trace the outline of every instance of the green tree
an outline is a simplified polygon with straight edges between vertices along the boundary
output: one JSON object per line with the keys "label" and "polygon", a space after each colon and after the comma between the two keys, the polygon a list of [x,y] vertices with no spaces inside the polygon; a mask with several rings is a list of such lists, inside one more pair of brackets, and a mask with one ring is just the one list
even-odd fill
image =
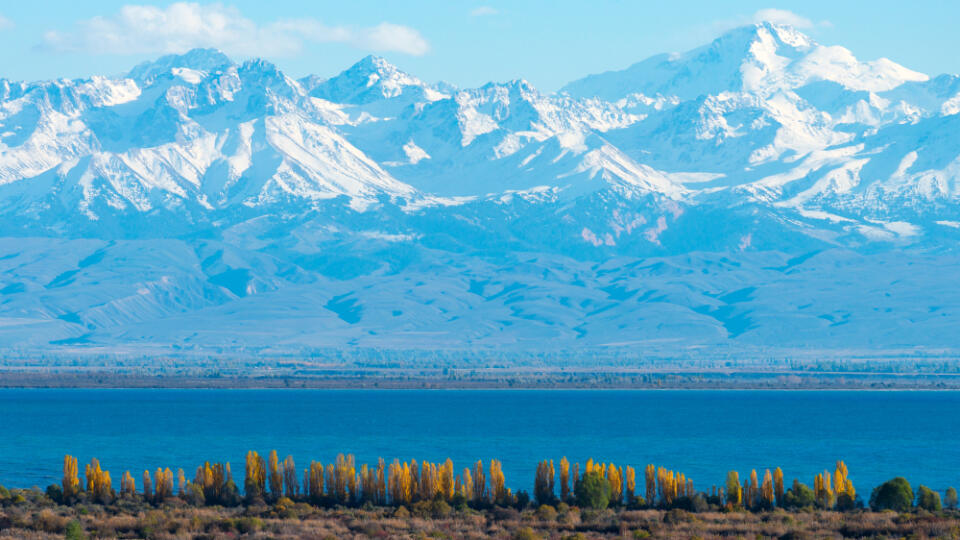
{"label": "green tree", "polygon": [[958,494],[956,488],[950,487],[946,490],[945,499],[945,503],[947,508],[953,510],[957,509],[958,505]]}
{"label": "green tree", "polygon": [[932,512],[938,512],[942,510],[940,494],[921,484],[918,488],[917,492],[916,507]]}
{"label": "green tree", "polygon": [[871,495],[869,503],[871,508],[876,511],[883,510],[894,510],[900,512],[910,511],[914,497],[912,489],[908,481],[902,477],[896,477],[875,488]]}
{"label": "green tree", "polygon": [[598,509],[603,509],[607,507],[610,501],[611,491],[610,485],[599,471],[593,471],[589,472],[585,472],[581,480],[577,482],[574,490],[577,504],[583,507]]}
{"label": "green tree", "polygon": [[795,479],[792,486],[784,495],[784,507],[795,509],[813,507],[816,501],[815,494],[811,488]]}
{"label": "green tree", "polygon": [[545,460],[540,462],[537,467],[534,485],[534,496],[539,505],[544,505],[554,504],[556,497],[554,487],[555,472],[553,462]]}

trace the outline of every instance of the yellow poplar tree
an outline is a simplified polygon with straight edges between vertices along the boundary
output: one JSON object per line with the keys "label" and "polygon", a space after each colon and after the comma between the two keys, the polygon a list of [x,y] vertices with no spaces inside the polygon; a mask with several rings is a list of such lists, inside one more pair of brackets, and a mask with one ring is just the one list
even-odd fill
{"label": "yellow poplar tree", "polygon": [[817,504],[826,509],[832,508],[834,504],[834,494],[832,486],[831,477],[829,472],[825,471],[825,472],[816,476],[814,480],[814,491]]}
{"label": "yellow poplar tree", "polygon": [[143,474],[143,490],[144,498],[148,500],[152,500],[154,496],[153,488],[153,484],[151,478],[150,472],[146,469]]}
{"label": "yellow poplar tree", "polygon": [[729,471],[727,475],[726,486],[727,504],[733,507],[737,507],[742,505],[742,489],[740,484],[738,471]]}
{"label": "yellow poplar tree", "polygon": [[758,476],[756,470],[752,469],[750,474],[748,487],[745,496],[745,506],[752,509],[757,507],[759,500],[759,487]]}
{"label": "yellow poplar tree", "polygon": [[560,459],[560,478],[561,500],[564,501],[568,500],[570,493],[570,464],[565,456]]}
{"label": "yellow poplar tree", "polygon": [[474,493],[474,482],[469,468],[465,467],[461,473],[462,489],[462,494],[464,498],[468,500],[472,498]]}
{"label": "yellow poplar tree", "polygon": [[135,481],[133,477],[129,471],[125,471],[121,479],[121,493],[123,496],[132,497],[136,492],[136,488]]}
{"label": "yellow poplar tree", "polygon": [[769,469],[766,469],[761,487],[761,500],[762,498],[764,508],[772,508],[775,504],[775,491],[773,475],[771,473]]}
{"label": "yellow poplar tree", "polygon": [[783,473],[780,467],[777,467],[773,474],[775,493],[776,505],[780,507],[784,506],[784,484]]}
{"label": "yellow poplar tree", "polygon": [[311,461],[308,473],[308,481],[304,487],[308,491],[309,497],[316,502],[322,499],[324,494],[324,468],[321,462]]}
{"label": "yellow poplar tree", "polygon": [[648,464],[645,468],[645,482],[646,504],[649,506],[655,506],[656,502],[656,470],[654,464]]}
{"label": "yellow poplar tree", "polygon": [[454,470],[454,465],[451,459],[447,458],[440,470],[440,489],[445,500],[450,501],[453,499],[455,493]]}
{"label": "yellow poplar tree", "polygon": [[296,471],[295,463],[292,455],[288,455],[283,462],[283,476],[284,492],[285,496],[292,499],[298,495],[299,491],[299,486]]}
{"label": "yellow poplar tree", "polygon": [[266,476],[265,463],[262,457],[260,457],[256,451],[249,451],[246,456],[245,491],[249,497],[262,497],[265,493]]}
{"label": "yellow poplar tree", "polygon": [[283,476],[280,470],[278,455],[275,449],[270,451],[268,460],[269,466],[268,480],[271,494],[276,498],[283,496]]}
{"label": "yellow poplar tree", "polygon": [[178,492],[178,496],[182,497],[185,495],[185,491],[187,482],[184,472],[182,468],[178,468],[177,472]]}
{"label": "yellow poplar tree", "polygon": [[80,482],[78,476],[78,465],[77,458],[70,455],[65,455],[64,460],[62,487],[64,499],[68,500],[77,495],[80,490]]}
{"label": "yellow poplar tree", "polygon": [[491,460],[490,469],[490,479],[491,495],[494,502],[501,503],[505,501],[507,497],[507,491],[505,487],[505,481],[500,461],[496,460]]}
{"label": "yellow poplar tree", "polygon": [[635,499],[635,494],[636,484],[635,471],[633,467],[627,466],[625,470],[626,496],[626,500],[627,504],[632,504]]}
{"label": "yellow poplar tree", "polygon": [[386,496],[387,491],[386,482],[386,466],[383,458],[378,458],[377,479],[377,489],[376,502],[380,505],[385,505],[387,502]]}
{"label": "yellow poplar tree", "polygon": [[483,501],[486,497],[486,478],[483,465],[482,460],[477,460],[474,467],[474,480],[473,501],[478,502]]}

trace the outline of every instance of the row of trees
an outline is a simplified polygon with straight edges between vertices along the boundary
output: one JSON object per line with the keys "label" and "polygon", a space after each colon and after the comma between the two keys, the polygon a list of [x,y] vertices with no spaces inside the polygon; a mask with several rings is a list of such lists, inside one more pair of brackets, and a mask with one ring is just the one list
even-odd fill
{"label": "row of trees", "polygon": [[[450,458],[441,463],[394,460],[389,466],[380,458],[375,466],[362,465],[358,467],[353,456],[340,454],[331,464],[312,461],[302,474],[302,484],[292,455],[282,461],[274,450],[265,459],[253,450],[246,455],[243,495],[236,486],[229,463],[203,463],[189,481],[181,468],[176,471],[176,485],[170,468],[143,471],[141,493],[132,474],[126,470],[121,478],[119,494],[113,490],[111,476],[94,457],[84,470],[85,483],[80,482],[77,458],[65,455],[61,485],[48,487],[48,494],[68,504],[83,498],[106,504],[117,498],[137,498],[156,503],[178,496],[195,505],[238,505],[244,500],[277,500],[282,497],[325,505],[342,504],[404,505],[421,501],[441,501],[475,506],[525,504],[530,498],[522,491],[515,495],[506,485],[501,463],[493,459],[486,468],[481,460],[457,474]],[[537,464],[533,492],[537,504],[569,503],[589,507],[624,506],[632,507],[704,509],[713,506],[759,511],[780,507],[848,510],[863,506],[843,461],[838,461],[832,475],[828,470],[814,477],[813,489],[795,479],[790,489],[785,489],[783,470],[765,471],[762,480],[754,469],[743,483],[737,470],[728,472],[725,484],[699,493],[685,474],[649,464],[645,467],[643,492],[638,489],[635,468],[588,460],[582,468],[563,457],[556,468],[552,459]],[[941,495],[921,485],[915,496],[906,479],[897,478],[875,488],[868,502],[873,509],[905,510],[914,506],[931,510],[942,509]],[[958,503],[956,489],[946,491],[946,506],[955,509]]]}
{"label": "row of trees", "polygon": [[[275,500],[284,497],[292,499],[301,498],[319,504],[350,504],[371,503],[377,505],[400,504],[441,499],[451,503],[457,500],[478,504],[511,504],[515,497],[506,484],[501,462],[492,459],[487,470],[479,459],[472,468],[464,468],[460,474],[455,474],[452,459],[439,463],[395,460],[388,469],[382,457],[374,468],[365,464],[357,468],[354,456],[339,454],[334,462],[326,464],[313,460],[303,474],[303,484],[299,483],[296,465],[292,456],[280,461],[275,450],[265,459],[253,450],[246,455],[244,493],[247,499]],[[233,478],[230,463],[206,463],[198,467],[193,480],[187,480],[183,469],[177,471],[177,495],[195,504],[236,505],[243,500]],[[96,457],[85,469],[86,489],[81,486],[76,458],[67,454],[64,459],[63,478],[55,497],[70,503],[83,495],[97,502],[107,503],[119,496],[113,489],[109,471],[102,470]],[[142,497],[151,502],[160,502],[174,496],[174,478],[172,470],[158,468],[153,475],[148,471],[143,472]],[[134,476],[127,470],[121,478],[119,497],[131,497],[138,495]]]}

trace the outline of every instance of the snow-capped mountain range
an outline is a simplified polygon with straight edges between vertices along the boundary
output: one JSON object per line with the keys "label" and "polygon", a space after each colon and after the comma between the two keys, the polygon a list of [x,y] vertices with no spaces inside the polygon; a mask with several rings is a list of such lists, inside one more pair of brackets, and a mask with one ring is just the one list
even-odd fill
{"label": "snow-capped mountain range", "polygon": [[368,56],[336,76],[293,79],[263,59],[237,63],[216,50],[196,50],[141,64],[122,77],[25,83],[0,79],[0,343],[7,350],[296,350],[349,346],[412,349],[495,347],[528,351],[576,347],[688,347],[710,345],[799,348],[960,347],[956,246],[960,230],[960,76],[929,77],[885,59],[863,62],[842,47],[821,45],[790,26],[761,23],[738,28],[688,53],[655,56],[619,71],[588,76],[548,95],[521,80],[467,89],[425,82],[379,58]]}

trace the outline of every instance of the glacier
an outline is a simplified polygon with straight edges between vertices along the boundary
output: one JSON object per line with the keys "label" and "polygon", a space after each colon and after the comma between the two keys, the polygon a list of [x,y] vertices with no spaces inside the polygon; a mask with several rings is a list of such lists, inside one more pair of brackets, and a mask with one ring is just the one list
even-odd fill
{"label": "glacier", "polygon": [[546,95],[522,79],[468,88],[424,81],[373,55],[329,78],[313,75],[296,80],[265,59],[237,63],[217,50],[199,49],[143,63],[122,76],[34,82],[0,80],[0,344],[11,355],[293,353],[315,350],[488,350],[511,354],[596,350],[685,355],[738,350],[838,354],[854,350],[896,350],[918,355],[958,349],[960,214],[960,75],[927,76],[885,59],[861,61],[843,47],[822,45],[790,26],[764,22],[736,28],[694,51],[652,57],[620,71],[591,75]]}

